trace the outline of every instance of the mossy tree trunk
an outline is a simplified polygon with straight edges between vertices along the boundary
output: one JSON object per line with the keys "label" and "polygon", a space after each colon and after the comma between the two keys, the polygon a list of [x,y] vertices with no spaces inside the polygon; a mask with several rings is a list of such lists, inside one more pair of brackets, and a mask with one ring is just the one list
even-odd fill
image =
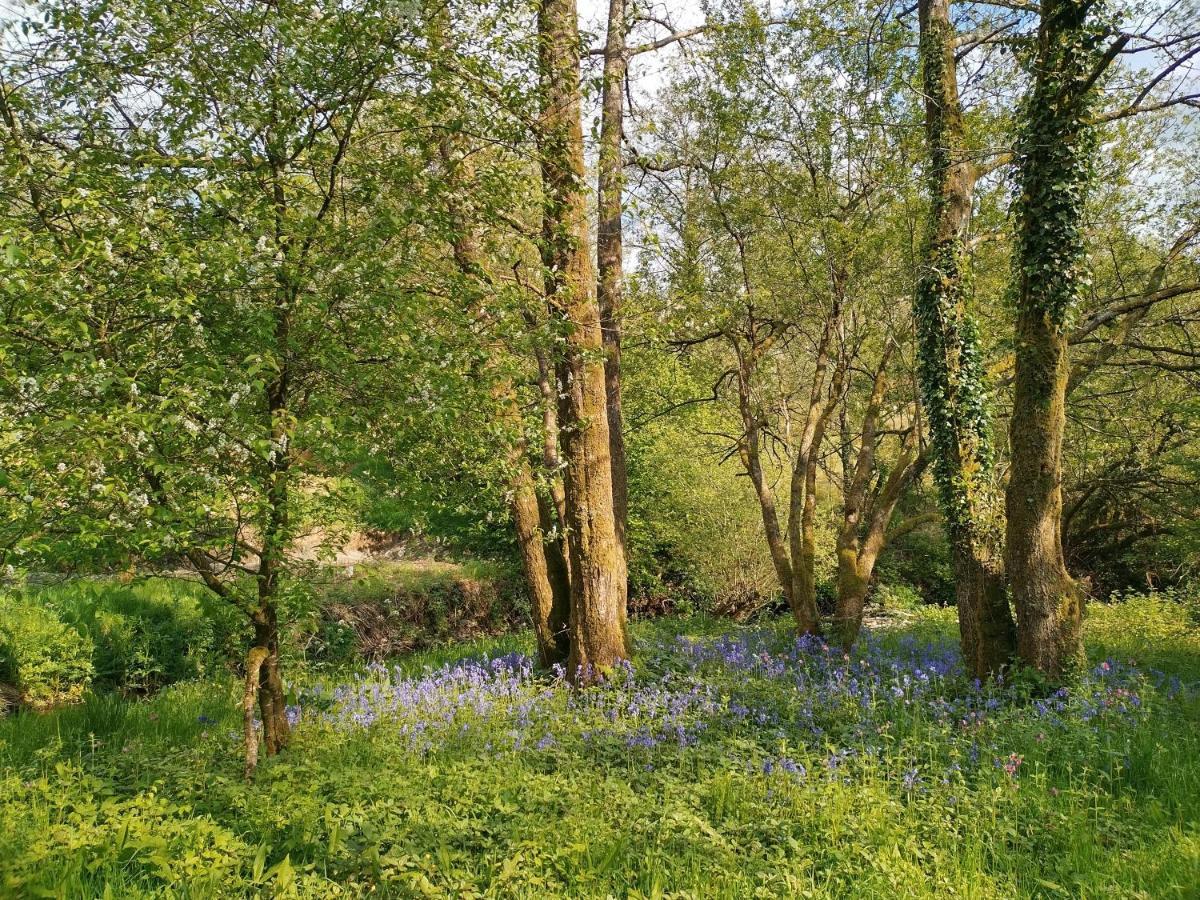
{"label": "mossy tree trunk", "polygon": [[268,755],[277,754],[286,747],[290,740],[290,728],[286,712],[286,696],[282,680],[279,656],[279,632],[275,605],[272,600],[264,597],[260,594],[260,606],[253,616],[254,650],[264,650],[258,687],[259,706],[263,729],[263,744]]}
{"label": "mossy tree trunk", "polygon": [[629,656],[626,622],[627,572],[614,512],[611,455],[604,362],[605,358],[595,278],[591,261],[584,176],[577,11],[574,0],[541,0],[538,9],[539,49],[542,101],[538,135],[544,197],[543,253],[547,299],[561,321],[565,335],[561,380],[564,397],[559,420],[566,470],[565,483],[571,590],[569,675],[589,681]]}
{"label": "mossy tree trunk", "polygon": [[1062,452],[1069,373],[1067,320],[1084,280],[1085,247],[1082,221],[1096,144],[1094,129],[1087,123],[1094,84],[1124,44],[1122,38],[1110,42],[1108,29],[1099,24],[1097,4],[1089,0],[1044,0],[1034,57],[1033,86],[1022,108],[1022,133],[1018,151],[1017,245],[1015,254],[1016,308],[1014,403],[1010,425],[1011,469],[1006,498],[1006,562],[1017,614],[1017,642],[1020,659],[1055,680],[1065,675],[1082,661],[1082,622],[1084,594],[1065,568],[1061,536],[1062,502]]}
{"label": "mossy tree trunk", "polygon": [[858,452],[852,470],[845,474],[842,523],[837,536],[837,599],[833,625],[834,635],[847,652],[856,641],[861,628],[866,599],[876,563],[888,540],[888,528],[897,505],[904,492],[923,470],[925,457],[916,452],[916,430],[910,428],[904,436],[898,457],[877,491],[870,488],[876,469],[879,419],[887,389],[886,372],[893,346],[890,342],[885,349],[876,372],[861,427]]}
{"label": "mossy tree trunk", "polygon": [[924,241],[922,270],[916,300],[920,382],[933,451],[934,472],[951,545],[963,657],[967,668],[980,678],[996,673],[1010,662],[1015,652],[1015,629],[1008,601],[1001,553],[1000,496],[994,480],[982,362],[976,325],[968,309],[970,260],[966,250],[976,173],[966,154],[954,54],[955,31],[949,16],[950,0],[921,0],[919,7],[922,77],[926,108],[927,166],[931,208]]}

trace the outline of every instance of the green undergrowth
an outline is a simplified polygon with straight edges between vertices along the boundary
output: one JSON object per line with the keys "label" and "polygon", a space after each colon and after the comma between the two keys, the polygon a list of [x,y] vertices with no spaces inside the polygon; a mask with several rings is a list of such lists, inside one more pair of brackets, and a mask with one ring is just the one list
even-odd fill
{"label": "green undergrowth", "polygon": [[[977,691],[951,669],[953,620],[946,612],[924,611],[906,625],[875,632],[852,660],[814,645],[798,649],[786,621],[742,627],[711,619],[664,619],[637,624],[635,674],[616,674],[611,686],[579,695],[504,655],[532,651],[529,634],[492,637],[406,656],[397,671],[311,674],[291,691],[304,710],[290,750],[263,763],[252,786],[241,781],[233,678],[174,685],[143,701],[100,695],[48,714],[23,713],[0,723],[0,895],[20,897],[885,897],[1193,897],[1200,880],[1200,713],[1195,692],[1200,635],[1185,604],[1142,598],[1120,606],[1092,608],[1087,627],[1093,671],[1063,699],[1027,697],[1016,687]],[[501,663],[454,665],[463,657],[501,659]],[[405,699],[387,713],[389,690]]]}
{"label": "green undergrowth", "polygon": [[[0,707],[17,703],[38,709],[74,703],[88,690],[142,696],[198,678],[216,678],[240,667],[251,633],[245,615],[195,581],[183,578],[149,577],[126,582],[116,579],[77,579],[0,591]],[[308,581],[290,581],[282,597],[284,668],[301,672],[345,668],[358,663],[518,631],[528,619],[521,581],[511,570],[498,563],[471,561],[458,563],[422,559],[373,562],[352,567],[315,569]]]}

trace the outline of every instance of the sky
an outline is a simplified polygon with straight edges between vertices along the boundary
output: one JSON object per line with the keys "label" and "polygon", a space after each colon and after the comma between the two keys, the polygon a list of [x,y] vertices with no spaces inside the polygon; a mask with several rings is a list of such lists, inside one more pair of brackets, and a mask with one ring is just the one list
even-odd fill
{"label": "sky", "polygon": [[[637,56],[631,61],[630,74],[635,93],[642,96],[653,94],[665,82],[665,71],[670,61],[674,59],[679,49],[677,44],[654,52]],[[670,2],[656,2],[651,9],[652,15],[669,22],[678,30],[686,29],[703,23],[704,17],[699,0],[670,0]],[[606,29],[608,0],[577,0],[578,4],[581,31],[590,32],[596,37],[594,46],[602,45]],[[632,41],[638,42],[661,38],[670,33],[663,27],[644,25],[635,32]]]}

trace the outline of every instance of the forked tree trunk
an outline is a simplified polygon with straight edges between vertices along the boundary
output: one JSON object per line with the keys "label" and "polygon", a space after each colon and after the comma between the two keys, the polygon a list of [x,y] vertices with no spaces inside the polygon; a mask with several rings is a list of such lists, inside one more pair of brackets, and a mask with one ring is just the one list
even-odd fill
{"label": "forked tree trunk", "polygon": [[926,108],[926,130],[931,211],[924,241],[922,270],[916,300],[920,382],[933,453],[934,472],[951,545],[964,665],[977,677],[996,674],[1015,654],[1015,636],[1000,551],[1000,501],[993,474],[977,327],[967,308],[968,290],[965,281],[970,260],[966,247],[976,174],[966,154],[954,54],[955,31],[949,19],[949,0],[921,0],[919,5],[921,65]]}
{"label": "forked tree trunk", "polygon": [[1016,252],[1017,308],[1013,414],[1010,424],[1011,468],[1007,494],[1006,561],[1017,614],[1018,651],[1022,661],[1057,680],[1082,662],[1082,622],[1084,593],[1067,572],[1062,549],[1062,452],[1069,367],[1066,321],[1081,289],[1085,251],[1082,220],[1095,144],[1094,129],[1088,125],[1089,100],[1094,84],[1122,46],[1121,40],[1102,50],[1107,31],[1091,19],[1095,4],[1088,0],[1046,0],[1042,3],[1032,91],[1024,106],[1023,132],[1018,157],[1020,195],[1017,204],[1018,235]]}
{"label": "forked tree trunk", "polygon": [[816,479],[825,430],[842,391],[846,361],[840,345],[837,360],[827,388],[826,381],[834,343],[840,340],[842,298],[840,284],[835,283],[833,303],[819,342],[808,409],[792,475],[789,510],[789,541],[792,569],[792,611],[801,633],[821,634],[820,612],[817,605],[815,567],[816,551]]}
{"label": "forked tree trunk", "polygon": [[622,552],[627,554],[628,495],[621,393],[621,315],[623,286],[622,255],[623,169],[621,147],[623,124],[623,91],[627,68],[625,0],[609,0],[609,7],[603,72],[598,167],[597,293],[605,352],[605,376],[615,523]]}
{"label": "forked tree trunk", "polygon": [[878,438],[878,421],[887,389],[886,372],[892,346],[889,342],[877,369],[863,419],[857,457],[851,474],[846,478],[842,522],[837,539],[838,596],[833,625],[834,634],[847,652],[856,641],[861,628],[866,599],[876,562],[887,541],[887,531],[896,506],[907,488],[923,470],[925,458],[915,452],[916,432],[911,429],[905,437],[895,465],[878,491],[872,494],[869,489],[876,467],[876,446]]}
{"label": "forked tree trunk", "polygon": [[[861,630],[867,596],[871,583],[875,564],[891,537],[888,528],[898,502],[907,487],[917,478],[924,467],[924,457],[916,455],[911,446],[906,446],[879,494],[872,502],[864,534],[854,527],[849,516],[845,518],[838,540],[838,596],[833,629],[843,649],[849,650],[856,641]],[[902,523],[897,530],[908,531],[907,523]]]}
{"label": "forked tree trunk", "polygon": [[602,332],[591,258],[584,176],[577,12],[574,0],[540,0],[538,14],[542,107],[538,130],[544,197],[543,259],[547,276],[547,299],[564,324],[566,333],[562,383],[565,396],[559,417],[566,468],[565,484],[571,580],[570,655],[567,666],[572,679],[592,680],[629,655],[626,622],[627,571],[614,516],[610,435],[608,425]]}

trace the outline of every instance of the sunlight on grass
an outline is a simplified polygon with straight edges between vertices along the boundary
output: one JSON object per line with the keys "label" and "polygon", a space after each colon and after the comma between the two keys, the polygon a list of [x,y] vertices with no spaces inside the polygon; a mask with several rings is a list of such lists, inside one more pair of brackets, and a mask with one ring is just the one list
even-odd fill
{"label": "sunlight on grass", "polygon": [[[637,668],[615,672],[603,686],[580,693],[532,669],[529,636],[481,640],[339,675],[312,676],[295,688],[296,743],[284,756],[265,762],[251,787],[240,781],[233,681],[180,684],[143,703],[102,696],[46,716],[23,715],[0,724],[0,872],[6,892],[71,896],[240,895],[356,896],[373,889],[387,896],[755,896],[1188,896],[1200,878],[1200,766],[1194,632],[1184,607],[1150,600],[1091,612],[1092,667],[1078,685],[1049,696],[1030,695],[1021,684],[977,687],[962,676],[946,613],[930,611],[903,629],[874,632],[850,658],[813,640],[796,640],[787,622],[740,627],[710,619],[652,621],[637,626]],[[1157,657],[1147,657],[1144,635],[1160,641]]]}

